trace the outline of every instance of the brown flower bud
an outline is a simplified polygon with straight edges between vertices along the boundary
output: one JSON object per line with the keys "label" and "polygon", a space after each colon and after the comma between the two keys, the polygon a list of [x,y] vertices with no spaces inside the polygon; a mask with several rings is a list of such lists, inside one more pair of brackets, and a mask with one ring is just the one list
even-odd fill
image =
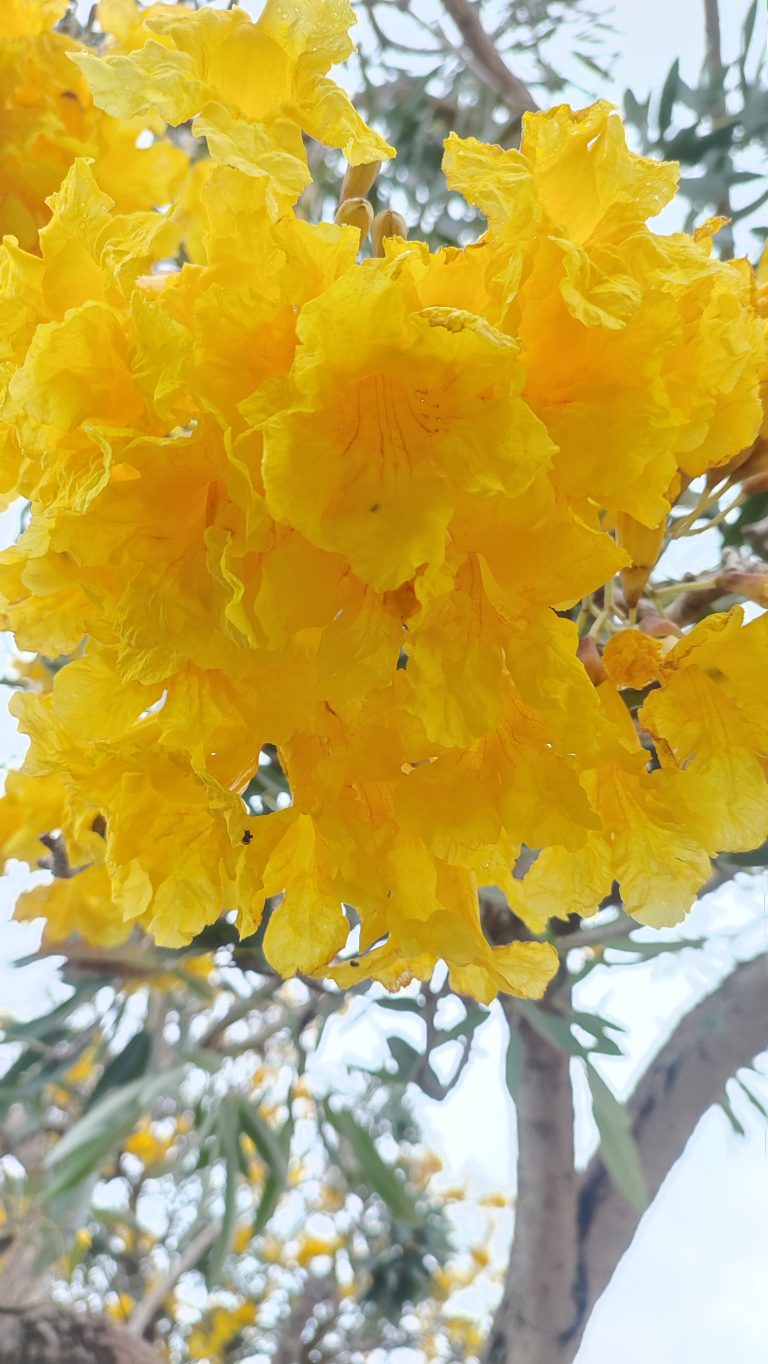
{"label": "brown flower bud", "polygon": [[716,580],[717,585],[721,590],[730,594],[741,596],[762,606],[768,606],[768,565],[761,571],[750,571],[728,570],[719,575]]}
{"label": "brown flower bud", "polygon": [[597,645],[591,636],[587,635],[580,638],[577,651],[577,655],[584,667],[592,683],[597,686],[606,680],[607,674]]}
{"label": "brown flower bud", "polygon": [[392,237],[407,238],[407,224],[402,215],[392,210],[382,210],[374,217],[371,233],[371,247],[373,256],[384,256],[384,250],[383,245],[385,238]]}
{"label": "brown flower bud", "polygon": [[638,625],[640,630],[654,638],[662,640],[671,636],[678,638],[682,637],[684,631],[674,622],[651,611],[638,618]]}
{"label": "brown flower bud", "polygon": [[339,207],[335,216],[335,222],[339,225],[350,225],[359,229],[361,245],[365,240],[374,220],[373,206],[364,198],[357,197],[346,199]]}
{"label": "brown flower bud", "polygon": [[745,495],[750,496],[765,493],[768,489],[768,467],[760,472],[755,472],[746,477],[742,481],[742,489]]}

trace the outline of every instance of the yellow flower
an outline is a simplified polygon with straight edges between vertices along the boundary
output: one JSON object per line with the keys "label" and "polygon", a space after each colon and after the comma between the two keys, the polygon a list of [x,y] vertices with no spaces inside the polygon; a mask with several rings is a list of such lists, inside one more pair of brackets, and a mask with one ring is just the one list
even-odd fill
{"label": "yellow flower", "polygon": [[[147,40],[139,49],[98,58],[84,52],[75,58],[89,82],[97,106],[122,119],[155,114],[174,126],[194,118],[193,133],[206,138],[212,158],[268,181],[277,201],[294,202],[310,179],[300,131],[341,149],[353,165],[392,156],[392,149],[363,122],[344,93],[326,74],[353,51],[347,32],[355,19],[351,6],[342,0],[322,0],[309,6],[294,0],[269,0],[256,23],[242,9],[191,11],[161,4],[142,18],[141,33]],[[137,41],[123,11],[113,29],[128,47]]]}
{"label": "yellow flower", "polygon": [[105,1299],[105,1311],[108,1316],[121,1322],[128,1322],[135,1306],[135,1300],[127,1293],[110,1290]]}
{"label": "yellow flower", "polygon": [[144,1123],[125,1140],[123,1148],[126,1153],[136,1156],[146,1166],[158,1165],[166,1156],[174,1140],[175,1132],[168,1136],[160,1136],[154,1131],[149,1123]]}
{"label": "yellow flower", "polygon": [[344,1245],[344,1239],[338,1236],[323,1237],[307,1233],[300,1239],[294,1256],[296,1263],[303,1267],[315,1258],[335,1255],[336,1251]]}

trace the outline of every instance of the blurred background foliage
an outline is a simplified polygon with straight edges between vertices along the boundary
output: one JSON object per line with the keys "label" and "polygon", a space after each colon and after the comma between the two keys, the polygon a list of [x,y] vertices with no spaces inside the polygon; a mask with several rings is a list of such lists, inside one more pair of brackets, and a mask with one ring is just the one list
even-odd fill
{"label": "blurred background foliage", "polygon": [[[621,1028],[574,1003],[573,993],[597,965],[639,965],[655,955],[698,951],[702,940],[643,934],[610,902],[594,922],[559,926],[565,962],[556,987],[541,1006],[507,1000],[489,1010],[452,995],[443,979],[393,998],[365,985],[344,993],[308,980],[282,982],[271,973],[260,949],[263,930],[240,943],[226,920],[205,931],[191,949],[168,951],[138,940],[113,950],[45,941],[61,978],[54,1006],[31,1022],[5,1017],[0,1040],[0,1293],[22,1264],[62,1304],[84,1306],[130,1324],[173,1364],[194,1360],[287,1364],[354,1364],[387,1359],[398,1345],[444,1363],[477,1360],[501,1275],[488,1252],[501,1220],[509,1228],[508,1191],[477,1197],[451,1183],[419,1129],[419,1109],[445,1099],[474,1060],[476,1042],[492,1012],[507,1028],[505,1082],[514,1101],[523,1067],[523,1023],[544,1037],[586,1076],[606,1169],[638,1209],[647,1196],[627,1114],[592,1062],[623,1051]],[[469,241],[483,226],[441,182],[441,142],[451,129],[508,147],[518,145],[523,111],[560,101],[585,102],[602,93],[620,41],[615,7],[606,0],[483,0],[361,0],[352,82],[360,108],[400,152],[373,189],[374,207],[394,207],[432,245]],[[702,0],[705,61],[697,82],[684,81],[676,55],[660,88],[626,90],[623,110],[638,150],[680,160],[688,226],[713,213],[731,217],[717,248],[729,253],[734,238],[760,256],[768,131],[764,10],[744,2],[738,55],[724,61],[715,4]],[[713,553],[732,565],[768,558],[768,494],[760,492],[717,523]],[[315,181],[301,208],[311,218],[332,217],[342,169],[335,156],[315,145],[309,149]],[[253,811],[273,809],[290,798],[275,751],[265,750],[259,775],[245,796]],[[345,1066],[343,1037],[364,1021],[382,1041],[368,1068]],[[710,888],[768,864],[766,848],[717,864]],[[98,45],[98,10],[73,9],[61,26]],[[35,687],[53,663],[24,661],[5,681]],[[487,930],[498,942],[499,914],[511,918],[490,892],[482,904]],[[723,506],[713,497],[701,501],[697,531],[717,521]],[[729,602],[721,591],[697,596],[688,616]],[[694,486],[679,509],[690,517],[702,492]],[[724,1109],[739,1130],[739,1104],[723,1094]],[[758,1094],[742,1079],[749,1103],[763,1110]]]}

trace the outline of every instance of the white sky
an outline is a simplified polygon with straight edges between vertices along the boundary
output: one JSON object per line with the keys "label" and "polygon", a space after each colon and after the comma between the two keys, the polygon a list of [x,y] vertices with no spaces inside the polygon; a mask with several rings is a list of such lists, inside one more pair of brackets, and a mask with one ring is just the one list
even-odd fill
{"label": "white sky", "polygon": [[[748,1134],[738,1139],[720,1110],[713,1110],[704,1118],[649,1213],[592,1321],[577,1364],[679,1364],[683,1356],[695,1357],[698,1364],[766,1364],[768,1357],[768,1128],[744,1098],[734,1097],[734,1107]],[[662,958],[642,967],[595,970],[580,1003],[627,1025],[630,1060],[606,1063],[603,1073],[622,1096],[687,1004],[707,991],[737,958],[750,956],[768,944],[765,878],[724,889],[696,909],[686,925],[686,935],[713,934],[706,950]],[[498,1018],[482,1030],[477,1059],[449,1099],[440,1105],[425,1101],[420,1105],[422,1121],[445,1165],[448,1184],[464,1178],[477,1193],[510,1186],[514,1178],[514,1123],[502,1080],[503,1035]],[[683,76],[696,77],[702,58],[702,0],[616,0],[612,7],[622,53],[612,70],[613,87],[599,92],[618,103],[627,84],[641,97],[659,84],[674,57],[680,54]],[[380,1020],[370,1015],[343,1025],[323,1059],[328,1082],[343,1082],[345,1064],[359,1060],[370,1066],[373,1052],[381,1046]],[[0,960],[0,1006],[28,1014],[46,1007],[53,983],[48,963],[13,972]],[[725,55],[733,51],[748,5],[746,0],[721,0]],[[34,927],[5,927],[2,955],[8,960],[33,949],[38,935]],[[0,754],[5,767],[17,764],[23,749],[3,706],[0,715]],[[580,1092],[578,1144],[584,1158],[594,1138],[585,1098]],[[0,918],[8,918],[21,879],[13,874],[0,883]],[[0,517],[1,543],[13,534],[13,517]],[[749,1079],[752,1088],[767,1099],[768,1082]],[[420,13],[431,10],[433,0],[415,0]],[[400,1029],[401,1018],[392,1014],[391,1033]]]}

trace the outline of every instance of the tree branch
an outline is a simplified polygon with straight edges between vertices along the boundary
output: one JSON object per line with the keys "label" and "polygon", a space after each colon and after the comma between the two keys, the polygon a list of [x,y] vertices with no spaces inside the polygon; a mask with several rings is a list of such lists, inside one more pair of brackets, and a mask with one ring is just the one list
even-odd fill
{"label": "tree branch", "polygon": [[[720,1098],[728,1079],[768,1046],[768,1020],[765,1009],[768,980],[768,958],[764,955],[738,965],[720,986],[684,1017],[648,1069],[627,1105],[651,1200],[655,1197],[672,1166],[678,1160],[701,1117]],[[598,1153],[583,1174],[579,1199],[580,1251],[580,1281],[583,1293],[580,1333],[633,1238],[642,1216],[613,1185]]]}
{"label": "tree branch", "polygon": [[572,1358],[569,1342],[579,1313],[576,1298],[578,1178],[574,1168],[574,1108],[568,1055],[539,1034],[525,1019],[514,1018],[522,1047],[522,1071],[516,1105],[518,1141],[518,1186],[514,1240],[503,1293],[483,1359],[488,1364],[564,1364]]}
{"label": "tree branch", "polygon": [[195,1238],[191,1240],[183,1252],[173,1263],[164,1277],[150,1290],[136,1307],[130,1318],[130,1329],[140,1336],[144,1335],[161,1309],[165,1300],[184,1274],[194,1269],[216,1240],[221,1231],[221,1224],[217,1220],[205,1225]]}
{"label": "tree branch", "polygon": [[488,78],[516,121],[520,120],[524,112],[537,110],[539,106],[527,87],[509,68],[492,40],[484,29],[475,6],[467,0],[442,0],[443,6],[461,35],[464,46],[473,56],[481,70]]}
{"label": "tree branch", "polygon": [[[703,0],[705,31],[705,73],[710,84],[717,93],[713,101],[711,116],[714,128],[721,126],[728,118],[728,111],[723,86],[725,73],[722,58],[721,30],[719,6],[719,0]],[[716,206],[717,213],[728,217],[732,217],[732,207],[729,187],[727,182],[720,199]],[[723,255],[732,255],[734,247],[732,230],[727,227],[721,234],[721,250]],[[728,171],[730,160],[728,154],[724,152],[722,158],[724,169]]]}

